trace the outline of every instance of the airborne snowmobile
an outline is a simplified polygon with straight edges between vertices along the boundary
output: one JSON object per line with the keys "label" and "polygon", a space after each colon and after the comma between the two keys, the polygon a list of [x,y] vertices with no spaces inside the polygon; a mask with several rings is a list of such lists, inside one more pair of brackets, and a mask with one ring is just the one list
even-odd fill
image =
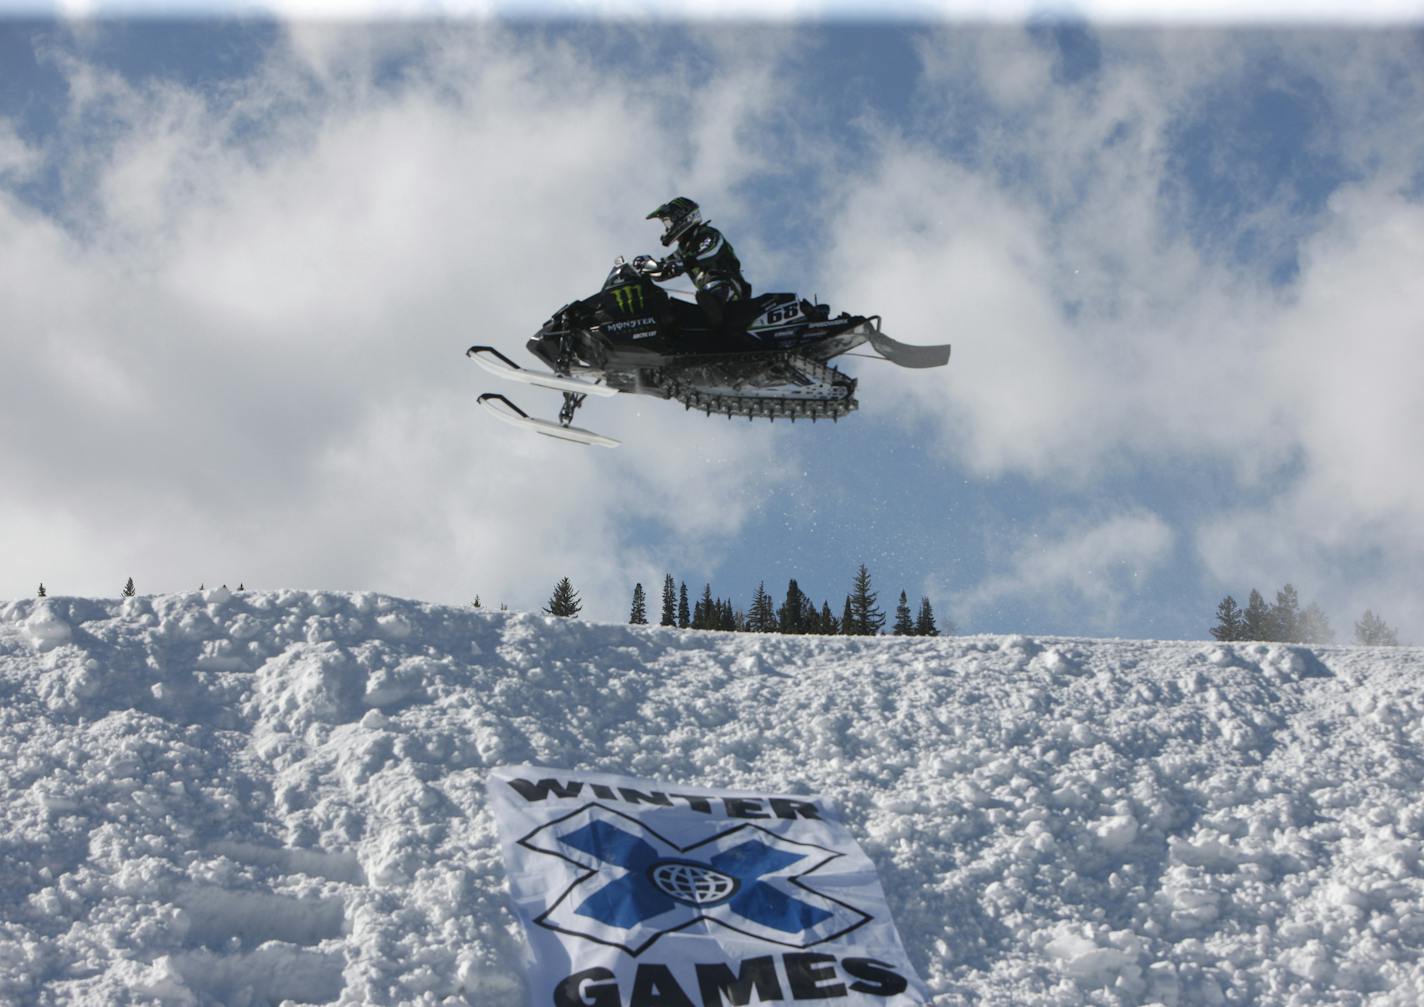
{"label": "airborne snowmobile", "polygon": [[588,396],[611,396],[626,392],[679,400],[686,408],[733,417],[837,420],[857,409],[856,381],[829,365],[828,360],[867,343],[884,359],[904,367],[925,368],[947,365],[951,346],[909,346],[882,334],[880,316],[830,315],[829,306],[808,302],[791,293],[768,293],[728,306],[734,333],[712,328],[697,304],[674,297],[653,282],[643,256],[630,264],[619,256],[598,293],[559,308],[526,346],[550,371],[523,369],[492,346],[471,346],[466,354],[494,375],[564,393],[564,401],[557,423],[531,417],[501,393],[482,394],[478,402],[506,422],[563,440],[614,447],[619,441],[572,425],[574,414]]}

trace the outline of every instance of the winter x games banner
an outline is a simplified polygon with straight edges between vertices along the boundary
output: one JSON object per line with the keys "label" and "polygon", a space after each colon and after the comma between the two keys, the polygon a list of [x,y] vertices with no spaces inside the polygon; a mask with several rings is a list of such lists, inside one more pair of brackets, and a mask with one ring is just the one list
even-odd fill
{"label": "winter x games banner", "polygon": [[681,787],[642,779],[532,767],[502,767],[491,772],[489,785],[514,901],[531,946],[531,1003],[537,1007],[728,1007],[784,1001],[839,1007],[910,1007],[929,1003],[928,991],[909,966],[872,865],[822,799]]}

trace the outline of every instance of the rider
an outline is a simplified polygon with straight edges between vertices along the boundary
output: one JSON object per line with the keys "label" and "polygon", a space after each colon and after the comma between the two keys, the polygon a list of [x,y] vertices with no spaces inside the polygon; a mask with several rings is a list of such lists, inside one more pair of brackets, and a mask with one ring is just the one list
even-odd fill
{"label": "rider", "polygon": [[660,282],[686,273],[697,287],[696,300],[703,313],[709,318],[714,328],[728,334],[731,329],[728,306],[751,299],[751,286],[742,275],[740,264],[732,247],[718,230],[702,220],[698,204],[685,197],[677,197],[655,208],[645,219],[660,219],[665,229],[660,241],[666,247],[676,242],[678,247],[661,261],[640,257],[647,266],[647,275]]}

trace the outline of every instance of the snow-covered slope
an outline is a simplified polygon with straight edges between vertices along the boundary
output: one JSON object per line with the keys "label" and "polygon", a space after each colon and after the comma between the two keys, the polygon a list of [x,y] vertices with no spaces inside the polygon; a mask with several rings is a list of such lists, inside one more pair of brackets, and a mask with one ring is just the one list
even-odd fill
{"label": "snow-covered slope", "polygon": [[0,608],[0,1002],[54,1004],[440,1003],[520,1005],[520,941],[504,904],[502,870],[482,781],[488,766],[517,762],[618,771],[707,786],[822,793],[834,799],[877,867],[912,960],[946,1005],[1424,1004],[1424,754],[1424,651],[1004,638],[897,639],[785,638],[636,628],[438,607],[373,595],[220,592],[117,601],[25,600]]}

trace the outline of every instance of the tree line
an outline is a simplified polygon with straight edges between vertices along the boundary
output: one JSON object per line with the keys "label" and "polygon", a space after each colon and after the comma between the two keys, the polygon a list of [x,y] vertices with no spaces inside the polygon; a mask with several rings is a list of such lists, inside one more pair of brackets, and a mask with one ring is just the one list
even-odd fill
{"label": "tree line", "polygon": [[[698,600],[692,601],[685,582],[677,582],[670,573],[664,576],[659,624],[667,627],[744,632],[831,635],[878,635],[887,623],[887,614],[881,609],[868,567],[860,564],[838,617],[825,599],[818,606],[793,577],[780,604],[759,582],[748,608],[737,607],[731,599],[714,595],[709,581]],[[949,624],[941,628],[929,599],[921,597],[917,613],[912,613],[907,594],[900,591],[890,632],[902,636],[934,636],[955,631]],[[559,581],[544,611],[549,614],[568,617],[578,616],[582,603],[567,576]],[[634,585],[628,623],[643,626],[649,623],[648,597],[642,583]]]}
{"label": "tree line", "polygon": [[[127,598],[134,597],[138,594],[133,578],[129,577],[120,592],[121,596]],[[48,592],[43,581],[38,584],[37,598],[48,598]],[[240,592],[246,591],[245,584],[241,583],[237,589]],[[205,582],[200,584],[199,591],[205,590]],[[226,589],[227,585],[225,583],[222,588]]]}
{"label": "tree line", "polygon": [[[1209,629],[1213,638],[1223,641],[1253,641],[1322,644],[1333,643],[1335,634],[1323,609],[1314,602],[1302,609],[1297,589],[1287,582],[1277,593],[1274,603],[1267,603],[1261,593],[1252,588],[1245,609],[1239,607],[1233,596],[1227,594],[1216,608],[1216,623]],[[1399,645],[1397,631],[1369,609],[1354,625],[1355,642],[1364,645]]]}
{"label": "tree line", "polygon": [[[735,608],[731,600],[713,596],[710,582],[694,605],[690,603],[686,582],[678,583],[667,573],[663,584],[660,626],[743,632],[832,635],[878,635],[886,623],[866,565],[860,564],[838,618],[824,599],[818,608],[793,577],[779,606],[760,582],[748,609]],[[1209,631],[1214,640],[1330,644],[1336,637],[1324,610],[1315,601],[1302,609],[1297,589],[1289,582],[1276,592],[1275,603],[1268,603],[1257,589],[1250,590],[1246,607],[1240,608],[1232,595],[1225,596],[1216,608],[1216,622]],[[917,614],[912,615],[906,592],[900,592],[890,633],[899,636],[934,636],[955,631],[949,623],[941,631],[929,599],[922,596]],[[1399,646],[1398,631],[1368,608],[1353,626],[1355,643],[1365,645]],[[575,618],[582,609],[581,599],[567,576],[558,581],[544,613]],[[634,586],[629,623],[648,624],[647,597],[641,582]],[[135,597],[137,589],[131,576],[121,590],[122,597]],[[39,583],[37,597],[49,596],[45,584]],[[477,595],[473,607],[483,607]]]}
{"label": "tree line", "polygon": [[[818,606],[793,577],[780,604],[760,581],[748,608],[738,609],[731,600],[714,596],[709,582],[695,604],[691,604],[685,582],[676,583],[670,573],[664,577],[659,625],[671,627],[746,632],[827,635],[878,635],[888,620],[879,603],[868,568],[862,563],[856,573],[838,617],[825,599]],[[922,597],[917,617],[911,615],[907,595],[901,591],[891,632],[895,635],[938,636],[941,632],[929,599]],[[647,624],[648,616],[642,584],[635,586],[629,621],[633,624]]]}

